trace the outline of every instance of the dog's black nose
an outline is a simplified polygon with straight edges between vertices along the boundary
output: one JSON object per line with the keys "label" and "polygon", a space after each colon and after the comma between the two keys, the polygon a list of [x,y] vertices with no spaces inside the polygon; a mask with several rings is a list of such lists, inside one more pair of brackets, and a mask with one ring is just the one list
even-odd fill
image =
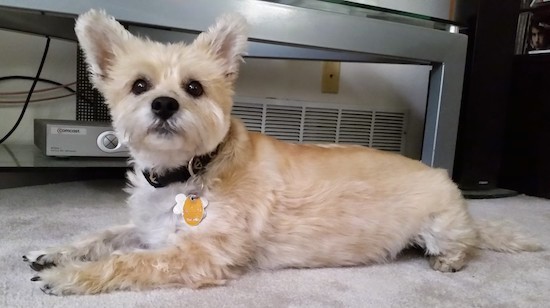
{"label": "dog's black nose", "polygon": [[162,97],[158,97],[152,102],[151,107],[152,110],[155,115],[164,120],[168,119],[179,109],[179,105],[176,99],[171,97],[163,96]]}

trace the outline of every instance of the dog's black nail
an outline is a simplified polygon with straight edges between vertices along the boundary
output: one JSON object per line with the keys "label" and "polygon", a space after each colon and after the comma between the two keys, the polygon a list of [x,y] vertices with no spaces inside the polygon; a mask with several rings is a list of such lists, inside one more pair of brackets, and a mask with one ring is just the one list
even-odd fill
{"label": "dog's black nail", "polygon": [[41,277],[37,276],[36,276],[32,278],[31,277],[31,281],[41,281],[42,280]]}
{"label": "dog's black nail", "polygon": [[53,295],[51,291],[50,292],[51,288],[49,285],[44,285],[44,286],[39,289],[44,293],[48,295]]}
{"label": "dog's black nail", "polygon": [[36,271],[42,271],[42,270],[57,266],[55,263],[51,262],[49,262],[42,264],[36,262],[32,262],[30,265],[31,268]]}
{"label": "dog's black nail", "polygon": [[31,270],[32,269],[36,271],[42,271],[44,268],[44,266],[35,262],[34,262],[30,263]]}
{"label": "dog's black nail", "polygon": [[26,257],[28,256],[23,255],[25,256],[22,256],[23,261],[27,262],[30,260]]}
{"label": "dog's black nail", "polygon": [[452,272],[454,273],[458,271],[455,269],[451,269],[451,273]]}
{"label": "dog's black nail", "polygon": [[38,256],[36,260],[36,261],[40,261],[45,255],[46,254],[41,254],[43,255]]}

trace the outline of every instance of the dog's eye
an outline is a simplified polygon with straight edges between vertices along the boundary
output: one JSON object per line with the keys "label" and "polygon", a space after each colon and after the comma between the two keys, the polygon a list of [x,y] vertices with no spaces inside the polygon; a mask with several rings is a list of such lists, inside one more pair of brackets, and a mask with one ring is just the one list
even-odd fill
{"label": "dog's eye", "polygon": [[201,96],[204,92],[203,88],[200,82],[193,80],[191,81],[185,85],[185,91],[192,96],[196,98],[197,97]]}
{"label": "dog's eye", "polygon": [[139,95],[149,90],[150,86],[150,84],[144,79],[138,79],[133,83],[131,92],[136,95]]}

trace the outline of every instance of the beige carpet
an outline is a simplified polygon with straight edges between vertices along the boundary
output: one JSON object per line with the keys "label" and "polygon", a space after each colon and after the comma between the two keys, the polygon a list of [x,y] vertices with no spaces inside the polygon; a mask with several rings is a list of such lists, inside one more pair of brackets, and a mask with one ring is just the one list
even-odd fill
{"label": "beige carpet", "polygon": [[524,196],[502,199],[469,201],[475,217],[513,219],[539,238],[546,250],[542,252],[511,255],[484,251],[462,272],[445,274],[432,271],[427,262],[418,252],[408,251],[393,263],[362,267],[303,270],[292,269],[273,272],[255,272],[247,275],[227,286],[200,290],[174,289],[155,290],[144,292],[119,292],[94,296],[80,296],[58,297],[45,295],[30,280],[34,273],[20,258],[26,252],[67,241],[75,236],[127,221],[124,202],[125,196],[120,190],[121,182],[77,182],[71,183],[0,190],[0,307],[224,307],[550,307],[550,210],[550,201]]}

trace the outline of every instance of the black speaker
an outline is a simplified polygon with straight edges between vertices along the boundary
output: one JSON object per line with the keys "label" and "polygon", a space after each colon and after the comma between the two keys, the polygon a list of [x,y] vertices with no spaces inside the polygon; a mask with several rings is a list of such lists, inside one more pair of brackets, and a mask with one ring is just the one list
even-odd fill
{"label": "black speaker", "polygon": [[467,19],[468,25],[465,31],[469,38],[463,93],[457,140],[453,178],[463,191],[490,191],[499,187],[498,179],[501,165],[506,123],[506,115],[509,98],[514,56],[516,28],[520,2],[519,0],[504,1],[500,0],[479,0],[477,4],[477,10]]}
{"label": "black speaker", "polygon": [[77,47],[77,58],[76,73],[77,79],[76,116],[76,120],[85,121],[99,121],[110,122],[111,120],[108,108],[102,95],[93,86],[90,80],[90,74],[87,67],[82,49]]}

